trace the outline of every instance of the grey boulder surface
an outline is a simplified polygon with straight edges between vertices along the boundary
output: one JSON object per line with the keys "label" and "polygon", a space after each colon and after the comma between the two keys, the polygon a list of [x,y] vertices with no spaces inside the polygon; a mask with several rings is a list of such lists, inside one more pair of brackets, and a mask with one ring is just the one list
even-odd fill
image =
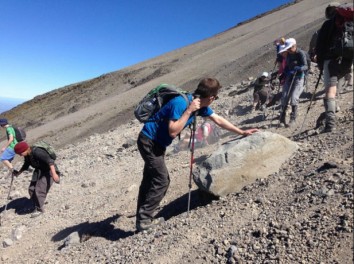
{"label": "grey boulder surface", "polygon": [[257,132],[247,137],[235,140],[231,140],[223,145],[204,160],[200,161],[193,171],[193,177],[194,181],[199,188],[216,196],[223,196],[240,191],[243,187],[252,183],[257,179],[266,178],[271,174],[277,172],[282,164],[294,155],[299,146],[296,143],[281,135],[270,132]]}

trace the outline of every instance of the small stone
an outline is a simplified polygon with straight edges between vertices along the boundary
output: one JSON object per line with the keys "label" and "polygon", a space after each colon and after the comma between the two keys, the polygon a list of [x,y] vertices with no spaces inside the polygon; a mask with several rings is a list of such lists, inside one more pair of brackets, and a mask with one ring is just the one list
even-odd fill
{"label": "small stone", "polygon": [[5,239],[3,242],[3,246],[4,248],[9,247],[13,245],[13,240],[9,239]]}

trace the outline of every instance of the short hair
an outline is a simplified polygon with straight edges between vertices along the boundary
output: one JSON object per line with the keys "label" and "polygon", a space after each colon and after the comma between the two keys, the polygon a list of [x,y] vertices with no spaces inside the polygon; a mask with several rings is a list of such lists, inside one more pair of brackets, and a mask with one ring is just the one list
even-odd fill
{"label": "short hair", "polygon": [[203,78],[199,83],[196,90],[195,90],[194,94],[200,96],[200,98],[206,98],[211,96],[215,96],[217,95],[220,88],[222,87],[217,79],[213,78]]}

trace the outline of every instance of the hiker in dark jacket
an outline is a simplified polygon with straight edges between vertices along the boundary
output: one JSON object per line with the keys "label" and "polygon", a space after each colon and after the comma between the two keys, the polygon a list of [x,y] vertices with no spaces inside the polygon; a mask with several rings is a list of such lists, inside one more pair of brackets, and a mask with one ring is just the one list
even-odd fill
{"label": "hiker in dark jacket", "polygon": [[189,105],[182,96],[178,96],[172,99],[159,110],[153,118],[157,122],[147,122],[142,129],[137,140],[138,149],[145,163],[143,173],[143,178],[139,190],[137,205],[136,220],[136,226],[138,231],[149,229],[160,224],[164,221],[163,217],[155,218],[155,211],[164,197],[169,186],[170,180],[168,171],[164,160],[166,147],[169,146],[182,130],[194,121],[196,115],[206,117],[221,127],[234,133],[246,136],[259,130],[253,129],[243,130],[237,127],[222,117],[213,112],[213,110],[208,106],[218,98],[218,92],[221,87],[219,81],[213,78],[204,78],[199,84],[193,95],[199,95],[194,98],[188,94]]}
{"label": "hiker in dark jacket", "polygon": [[253,96],[253,102],[252,111],[254,111],[258,109],[262,110],[266,107],[266,103],[268,103],[269,96],[270,90],[269,84],[270,80],[268,78],[269,75],[268,72],[263,72],[256,80],[253,84],[254,89]]}
{"label": "hiker in dark jacket", "polygon": [[[345,58],[337,55],[334,50],[334,44],[338,35],[340,35],[342,31],[344,23],[344,18],[338,11],[342,10],[338,7],[337,9],[337,14],[331,19],[327,20],[323,23],[319,33],[316,47],[317,61],[319,69],[323,73],[325,89],[325,94],[324,103],[326,118],[325,129],[321,132],[332,132],[336,127],[335,121],[336,103],[335,99],[337,91],[337,87],[339,79],[344,77],[346,74],[350,73],[353,62],[353,58]],[[353,9],[353,4],[346,4],[349,5]],[[351,16],[351,21],[354,19]]]}
{"label": "hiker in dark jacket", "polygon": [[[319,34],[319,30],[317,30],[312,36],[309,46],[309,50],[308,52],[312,62],[317,62],[316,48],[318,35]],[[332,2],[330,3],[329,3],[325,10],[325,16],[327,20],[332,19],[333,19],[336,13],[336,8],[341,4],[337,2]]]}
{"label": "hiker in dark jacket", "polygon": [[295,122],[297,117],[298,105],[300,96],[303,91],[304,87],[304,83],[305,73],[308,69],[306,55],[304,51],[297,47],[295,38],[290,38],[285,41],[285,44],[279,53],[287,53],[286,58],[286,63],[284,71],[285,76],[285,80],[282,93],[282,112],[280,117],[280,121],[282,125],[287,125],[285,119],[286,109],[289,103],[290,103],[292,110],[290,117],[290,121],[288,126],[292,126]]}
{"label": "hiker in dark jacket", "polygon": [[58,183],[60,182],[59,173],[56,167],[54,160],[50,156],[46,150],[38,147],[30,147],[26,142],[22,141],[22,142],[16,144],[14,149],[16,154],[24,157],[24,163],[20,170],[14,175],[19,176],[23,171],[27,170],[31,166],[35,169],[33,173],[31,181],[29,187],[29,194],[35,208],[31,216],[32,218],[41,215],[44,211],[44,204],[49,190],[54,182]]}

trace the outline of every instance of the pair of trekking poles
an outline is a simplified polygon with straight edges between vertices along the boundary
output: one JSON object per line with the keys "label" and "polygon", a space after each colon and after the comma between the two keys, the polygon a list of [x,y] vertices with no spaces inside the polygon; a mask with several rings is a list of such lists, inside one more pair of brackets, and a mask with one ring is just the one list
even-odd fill
{"label": "pair of trekking poles", "polygon": [[[312,94],[309,105],[305,114],[305,116],[300,128],[300,129],[297,135],[299,135],[302,133],[303,127],[306,121],[307,117],[308,114],[311,108],[313,102],[316,95],[320,80],[321,80],[322,75],[322,71],[321,69],[319,76],[313,93]],[[290,87],[287,94],[285,102],[284,107],[282,110],[279,120],[278,127],[280,126],[281,121],[284,116],[285,119],[287,105],[288,105],[290,97],[292,94],[295,86],[293,86],[294,81],[296,76],[296,72],[295,72],[291,82]],[[280,87],[280,83],[279,86],[278,91],[279,93]],[[274,112],[275,108],[273,108],[273,114],[274,116]],[[293,137],[295,138],[294,132],[292,136]]]}
{"label": "pair of trekking poles", "polygon": [[293,85],[296,77],[297,71],[295,71],[293,75],[292,82],[291,80],[290,86],[287,92],[287,94],[285,100],[285,105],[284,103],[283,108],[280,115],[278,125],[277,127],[279,128],[280,124],[282,119],[285,119],[286,114],[286,110],[290,99],[290,96],[292,96],[294,89],[295,86]]}

